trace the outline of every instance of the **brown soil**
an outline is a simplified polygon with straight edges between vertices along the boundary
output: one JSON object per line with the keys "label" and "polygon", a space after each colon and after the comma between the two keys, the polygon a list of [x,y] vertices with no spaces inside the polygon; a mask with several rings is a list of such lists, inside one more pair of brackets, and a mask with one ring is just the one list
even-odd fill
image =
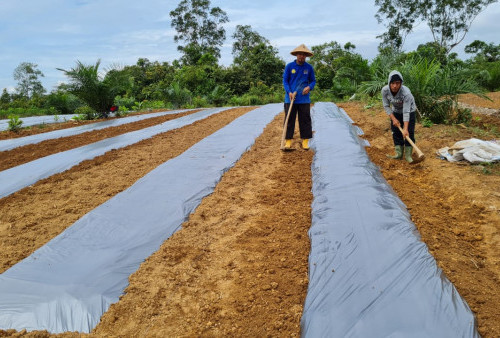
{"label": "brown soil", "polygon": [[[113,119],[118,119],[122,117],[109,117],[105,119],[87,120],[78,121],[69,119],[64,116],[66,115],[59,115],[61,120],[68,120],[64,122],[44,124],[25,127],[21,127],[18,131],[12,131],[6,130],[0,131],[0,140],[16,138],[49,132],[61,129],[65,129],[93,123],[100,122]],[[147,114],[157,112],[167,111],[164,109],[155,109],[142,112],[133,112],[128,114],[127,116],[131,116]]]}
{"label": "brown soil", "polygon": [[[18,165],[32,161],[36,159],[71,149],[100,141],[112,137],[153,126],[171,120],[194,113],[195,111],[183,112],[185,113],[174,114],[151,118],[136,122],[87,132],[73,136],[65,137],[63,142],[59,139],[51,139],[38,143],[24,146],[22,151],[15,149],[0,152],[0,171],[8,169]],[[39,134],[43,132],[74,127],[74,122],[69,121],[53,127],[47,130],[34,129],[32,134]],[[18,133],[9,131],[2,133],[6,135]],[[26,129],[18,132],[26,134],[28,131]],[[84,124],[88,124],[87,120]]]}
{"label": "brown soil", "polygon": [[476,95],[472,94],[464,94],[459,96],[459,102],[467,104],[477,107],[496,109],[500,109],[500,92],[492,92],[486,94],[487,97],[491,99],[491,100],[484,99],[480,98]]}
{"label": "brown soil", "polygon": [[[500,337],[500,237],[500,175],[485,175],[475,166],[464,163],[452,163],[439,159],[435,154],[438,149],[472,137],[491,139],[500,135],[479,132],[477,127],[435,125],[430,128],[424,128],[418,125],[416,131],[417,145],[427,157],[423,163],[409,166],[405,161],[390,160],[385,155],[392,151],[392,142],[389,124],[384,112],[377,110],[370,113],[357,110],[358,104],[340,104],[363,130],[371,145],[367,150],[372,161],[380,167],[383,175],[406,205],[425,243],[441,268],[467,302],[478,319],[479,331],[483,337]],[[489,116],[489,126],[494,124],[500,131],[500,119]],[[486,116],[475,116],[480,122]]]}
{"label": "brown soil", "polygon": [[[283,113],[265,128],[253,147],[224,176],[214,192],[204,200],[181,229],[163,244],[130,278],[130,285],[118,303],[112,305],[91,335],[100,337],[137,336],[299,336],[302,307],[307,289],[308,230],[311,220],[311,165],[313,152],[301,150],[297,140],[293,145],[296,151],[285,153],[279,151]],[[365,110],[360,102],[339,104],[363,130],[372,147],[366,148],[370,157],[406,205],[432,255],[477,316],[480,334],[484,337],[500,337],[500,192],[500,175],[485,175],[480,167],[446,162],[434,156],[437,149],[471,137],[486,139],[498,138],[493,127],[500,128],[500,120],[494,116],[475,116],[476,126],[417,126],[417,144],[427,156],[423,163],[412,166],[403,161],[389,160],[384,154],[391,152],[392,142],[387,118],[381,108]],[[238,108],[221,113],[188,126],[165,133],[126,148],[112,151],[92,161],[86,161],[72,169],[49,178],[0,200],[0,237],[3,245],[0,254],[0,271],[4,271],[34,251],[89,211],[129,186],[161,163],[180,154],[194,144],[252,108]],[[45,332],[0,331],[0,336],[51,336]],[[79,336],[79,334],[67,333],[59,336]]]}

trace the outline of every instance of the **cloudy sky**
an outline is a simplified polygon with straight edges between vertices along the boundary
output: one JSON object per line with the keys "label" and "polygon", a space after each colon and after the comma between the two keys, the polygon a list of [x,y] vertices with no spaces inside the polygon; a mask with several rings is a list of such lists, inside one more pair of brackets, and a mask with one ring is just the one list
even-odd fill
{"label": "cloudy sky", "polygon": [[[171,27],[169,12],[175,9],[180,0],[142,0],[138,1],[100,0],[0,0],[0,91],[7,88],[11,93],[17,84],[13,77],[13,71],[22,62],[36,63],[45,76],[42,80],[44,86],[49,92],[59,83],[68,81],[63,73],[55,68],[70,69],[75,66],[77,60],[85,64],[94,64],[100,58],[102,69],[135,64],[138,58],[147,58],[151,61],[170,62],[180,57],[173,39],[175,32]],[[288,62],[294,59],[288,52],[303,42],[309,47],[333,41],[341,43],[352,42],[356,47],[355,51],[370,60],[376,56],[379,42],[376,36],[384,32],[384,27],[377,22],[374,16],[377,10],[373,0],[311,0],[307,1],[263,0],[242,1],[230,0],[211,0],[211,7],[219,6],[228,14],[230,22],[225,25],[227,38],[222,51],[221,64],[230,65],[232,61],[231,49],[232,43],[231,35],[237,25],[250,25],[252,29],[270,40],[272,45],[278,48],[281,57]],[[500,2],[489,7],[477,17],[464,41],[453,50],[463,59],[470,57],[463,52],[464,47],[476,39],[495,44],[500,44]],[[420,24],[407,39],[404,47],[406,51],[414,50],[418,44],[433,40],[426,24]]]}

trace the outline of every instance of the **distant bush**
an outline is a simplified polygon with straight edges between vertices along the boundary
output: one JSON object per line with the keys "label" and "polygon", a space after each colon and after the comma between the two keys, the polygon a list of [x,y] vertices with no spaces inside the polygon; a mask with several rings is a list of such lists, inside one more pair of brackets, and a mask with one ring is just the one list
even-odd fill
{"label": "distant bush", "polygon": [[47,109],[53,108],[60,114],[72,114],[75,110],[77,108],[84,105],[84,103],[74,95],[70,93],[59,91],[48,94],[46,98],[44,105]]}
{"label": "distant bush", "polygon": [[114,112],[114,116],[117,117],[121,117],[125,116],[129,114],[129,110],[124,107],[119,107],[119,109],[118,110]]}
{"label": "distant bush", "polygon": [[173,108],[177,108],[184,107],[191,104],[192,99],[192,95],[191,91],[185,88],[181,87],[179,83],[175,82],[167,89],[167,94],[166,96],[168,101],[172,104]]}
{"label": "distant bush", "polygon": [[284,92],[281,86],[274,85],[269,87],[262,82],[258,82],[256,85],[252,83],[250,88],[248,92],[240,96],[231,96],[227,102],[228,105],[235,106],[264,105],[265,104],[283,102],[284,98]]}
{"label": "distant bush", "polygon": [[210,107],[210,104],[206,98],[201,96],[196,96],[192,98],[192,100],[191,104],[184,106],[187,108],[203,108]]}
{"label": "distant bush", "polygon": [[155,109],[159,109],[166,108],[167,106],[164,101],[157,100],[153,101],[145,100],[141,102],[135,102],[134,106],[131,108],[136,111],[141,111]]}
{"label": "distant bush", "polygon": [[234,106],[246,106],[257,105],[261,105],[265,104],[265,101],[260,97],[256,95],[246,94],[245,94],[241,96],[232,96],[228,102],[229,105]]}
{"label": "distant bush", "polygon": [[0,110],[0,118],[3,119],[9,118],[9,115],[16,115],[20,117],[36,116],[51,115],[56,115],[59,113],[56,108],[52,107],[46,108],[14,108],[10,107],[10,108],[2,110]]}
{"label": "distant bush", "polygon": [[132,108],[135,104],[136,99],[133,97],[128,97],[116,96],[114,99],[114,105],[119,107],[119,110],[122,111],[131,110]]}
{"label": "distant bush", "polygon": [[208,96],[208,101],[212,103],[213,105],[218,106],[222,106],[229,100],[231,93],[231,91],[227,88],[223,86],[217,85]]}
{"label": "distant bush", "polygon": [[75,113],[79,115],[78,116],[75,120],[94,120],[98,118],[98,114],[97,111],[92,108],[88,106],[81,106],[75,110]]}
{"label": "distant bush", "polygon": [[478,79],[479,84],[488,91],[496,91],[500,90],[500,60],[495,62],[485,63],[480,66],[481,72],[485,74],[482,78]]}
{"label": "distant bush", "polygon": [[317,86],[316,86],[312,92],[311,90],[310,96],[311,102],[334,102],[338,101],[336,96],[333,90],[329,89],[330,90],[323,90]]}

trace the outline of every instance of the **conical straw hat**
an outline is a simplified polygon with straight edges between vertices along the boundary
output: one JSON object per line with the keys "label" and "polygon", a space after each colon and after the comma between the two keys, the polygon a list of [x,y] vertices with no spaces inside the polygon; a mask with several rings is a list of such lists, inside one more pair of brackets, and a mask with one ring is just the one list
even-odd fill
{"label": "conical straw hat", "polygon": [[292,51],[290,54],[295,56],[300,52],[307,54],[305,55],[309,57],[313,56],[313,52],[306,47],[305,44],[301,44]]}

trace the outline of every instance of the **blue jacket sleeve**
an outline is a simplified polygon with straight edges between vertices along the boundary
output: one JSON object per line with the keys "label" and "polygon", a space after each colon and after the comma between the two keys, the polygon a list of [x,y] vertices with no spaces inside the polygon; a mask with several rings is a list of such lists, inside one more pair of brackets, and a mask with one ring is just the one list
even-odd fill
{"label": "blue jacket sleeve", "polygon": [[289,65],[286,65],[283,75],[283,84],[286,94],[288,95],[291,91],[289,84],[289,80],[290,74],[289,67],[290,69]]}
{"label": "blue jacket sleeve", "polygon": [[314,70],[312,66],[310,67],[309,78],[309,84],[310,90],[313,90],[316,84],[316,80]]}

